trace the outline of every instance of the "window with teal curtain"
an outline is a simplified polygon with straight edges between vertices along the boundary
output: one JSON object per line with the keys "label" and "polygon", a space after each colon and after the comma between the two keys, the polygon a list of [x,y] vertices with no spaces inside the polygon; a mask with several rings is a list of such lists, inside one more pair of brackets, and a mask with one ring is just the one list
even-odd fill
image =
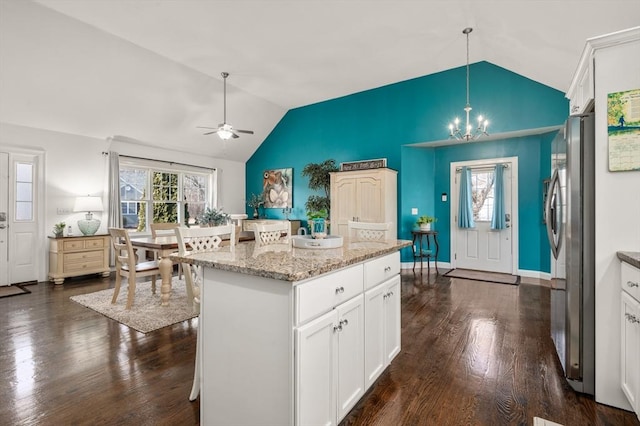
{"label": "window with teal curtain", "polygon": [[495,166],[494,193],[494,200],[493,213],[491,223],[491,229],[500,230],[506,227],[504,200],[504,181],[503,176],[504,164],[498,164]]}
{"label": "window with teal curtain", "polygon": [[475,225],[473,214],[472,194],[471,171],[468,167],[464,166],[461,171],[459,204],[458,215],[458,226],[461,228],[473,228]]}

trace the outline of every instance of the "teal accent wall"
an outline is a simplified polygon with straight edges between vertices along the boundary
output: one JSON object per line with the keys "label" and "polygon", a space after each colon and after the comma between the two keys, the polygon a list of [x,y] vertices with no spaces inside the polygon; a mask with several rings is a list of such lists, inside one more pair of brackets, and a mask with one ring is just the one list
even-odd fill
{"label": "teal accent wall", "polygon": [[[340,162],[379,158],[387,158],[389,167],[398,171],[398,237],[410,240],[414,217],[410,215],[412,207],[417,207],[420,214],[436,215],[440,246],[439,260],[450,261],[449,206],[440,200],[441,192],[449,193],[449,162],[510,156],[520,157],[519,179],[520,269],[549,272],[549,249],[542,222],[542,180],[550,174],[550,143],[553,135],[539,135],[506,140],[433,148],[414,148],[410,144],[447,139],[447,126],[456,116],[463,118],[465,99],[465,67],[461,67],[290,110],[285,115],[246,164],[246,196],[262,192],[262,175],[265,170],[293,167],[293,211],[290,218],[306,219],[304,204],[312,192],[308,188],[308,180],[300,174],[305,164],[320,162],[330,158]],[[567,117],[568,103],[563,93],[487,62],[481,62],[470,65],[470,101],[473,108],[472,117],[482,113],[490,121],[489,130],[493,134],[558,125],[562,124]],[[282,210],[265,209],[268,218],[283,218]],[[402,251],[402,261],[411,261],[410,249]]]}

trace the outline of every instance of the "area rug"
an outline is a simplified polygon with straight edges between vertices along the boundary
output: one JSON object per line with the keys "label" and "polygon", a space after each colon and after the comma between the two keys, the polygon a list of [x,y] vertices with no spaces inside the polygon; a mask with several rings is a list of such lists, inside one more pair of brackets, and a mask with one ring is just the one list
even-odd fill
{"label": "area rug", "polygon": [[185,281],[174,277],[172,281],[172,291],[169,306],[161,307],[160,288],[160,280],[157,281],[157,288],[156,295],[152,294],[150,281],[137,283],[134,302],[130,310],[125,309],[127,297],[127,288],[124,282],[115,305],[111,303],[114,289],[104,290],[88,294],[73,296],[70,299],[107,317],[115,320],[142,333],[147,333],[197,316],[193,309],[192,303],[187,299]]}
{"label": "area rug", "polygon": [[7,286],[0,286],[0,298],[32,293],[29,290],[18,284]]}
{"label": "area rug", "polygon": [[518,285],[520,282],[520,276],[501,273],[497,273],[464,269],[460,269],[456,268],[447,272],[443,276],[454,278],[459,278],[480,281],[492,282],[504,284]]}

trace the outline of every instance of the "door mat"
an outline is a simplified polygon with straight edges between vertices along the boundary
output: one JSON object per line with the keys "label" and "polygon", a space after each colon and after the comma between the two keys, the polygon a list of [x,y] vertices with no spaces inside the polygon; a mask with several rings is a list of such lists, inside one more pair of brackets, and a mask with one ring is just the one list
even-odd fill
{"label": "door mat", "polygon": [[0,298],[8,297],[32,293],[28,289],[24,288],[23,285],[16,284],[8,286],[0,286]]}
{"label": "door mat", "polygon": [[142,333],[147,333],[180,322],[193,318],[198,315],[194,310],[192,302],[187,298],[185,281],[173,276],[171,294],[168,306],[161,306],[160,290],[161,284],[160,280],[157,281],[157,289],[156,294],[152,294],[150,281],[137,283],[135,293],[133,305],[129,311],[125,309],[127,297],[127,284],[124,280],[117,300],[115,304],[110,303],[115,289],[109,289],[87,294],[72,296],[71,300]]}
{"label": "door mat", "polygon": [[520,283],[520,276],[507,274],[481,271],[456,268],[447,272],[443,276],[454,278],[459,278],[479,281],[492,282],[504,284],[517,285]]}

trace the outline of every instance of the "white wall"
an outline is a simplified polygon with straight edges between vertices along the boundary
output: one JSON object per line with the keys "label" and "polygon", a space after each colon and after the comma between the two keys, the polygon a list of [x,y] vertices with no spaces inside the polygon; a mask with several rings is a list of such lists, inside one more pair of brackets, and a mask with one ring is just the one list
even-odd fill
{"label": "white wall", "polygon": [[[165,149],[124,142],[109,143],[106,139],[98,139],[46,130],[14,125],[0,122],[0,150],[5,151],[28,149],[43,151],[45,159],[45,186],[43,192],[45,206],[44,233],[40,240],[45,242],[54,224],[63,221],[72,225],[74,232],[78,232],[76,221],[82,217],[81,213],[56,214],[58,207],[72,211],[76,196],[86,194],[102,196],[106,207],[108,198],[106,193],[108,174],[108,157],[101,153],[111,149],[122,155],[129,155],[167,161],[177,162],[218,169],[219,206],[225,207],[225,211],[244,213],[246,208],[244,199],[245,187],[245,163],[213,158],[196,153]],[[103,220],[99,232],[106,233],[107,211],[96,215]],[[46,271],[49,265],[45,264],[43,270],[38,273],[38,281],[47,280]],[[41,248],[43,258],[48,259],[47,247],[44,242]]]}
{"label": "white wall", "polygon": [[620,387],[620,262],[615,255],[617,251],[640,251],[640,172],[608,172],[607,95],[611,93],[640,88],[640,39],[634,42],[596,50],[595,55],[595,77],[596,161],[596,236],[595,240],[596,320],[596,401],[609,405],[631,409]]}

